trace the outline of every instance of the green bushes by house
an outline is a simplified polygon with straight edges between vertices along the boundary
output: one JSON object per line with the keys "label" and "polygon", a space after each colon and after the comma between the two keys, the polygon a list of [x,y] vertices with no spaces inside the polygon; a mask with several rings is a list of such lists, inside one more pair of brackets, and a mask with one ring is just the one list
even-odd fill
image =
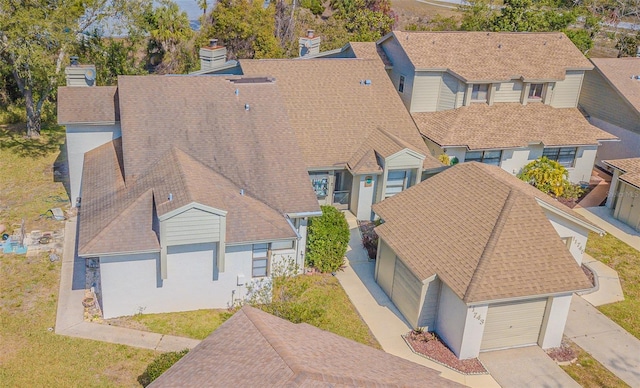
{"label": "green bushes by house", "polygon": [[334,207],[328,206],[321,206],[322,212],[322,216],[310,219],[308,230],[308,237],[306,261],[307,265],[315,268],[322,272],[336,272],[344,263],[344,258],[348,245],[350,237],[349,227],[344,214]]}

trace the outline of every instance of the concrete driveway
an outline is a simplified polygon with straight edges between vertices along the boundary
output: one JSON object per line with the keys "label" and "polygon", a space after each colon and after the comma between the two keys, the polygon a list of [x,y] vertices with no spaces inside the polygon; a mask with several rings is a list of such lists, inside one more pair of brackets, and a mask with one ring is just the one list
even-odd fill
{"label": "concrete driveway", "polygon": [[515,387],[534,387],[538,388],[543,387],[574,387],[578,388],[581,386],[568,375],[538,346],[527,347],[480,353],[479,358],[497,382],[504,388]]}

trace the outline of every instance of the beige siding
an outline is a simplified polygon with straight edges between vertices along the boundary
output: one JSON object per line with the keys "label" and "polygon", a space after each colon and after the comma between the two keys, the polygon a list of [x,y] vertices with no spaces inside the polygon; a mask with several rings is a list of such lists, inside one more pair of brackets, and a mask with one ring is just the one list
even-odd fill
{"label": "beige siding", "polygon": [[461,81],[458,81],[458,92],[456,95],[456,108],[460,107],[464,105],[464,100],[466,89],[467,87],[465,83]]}
{"label": "beige siding", "polygon": [[391,59],[393,63],[393,68],[389,75],[395,87],[398,92],[400,76],[405,76],[404,92],[399,94],[407,109],[411,108],[412,91],[414,88],[414,68],[409,59],[399,44],[395,39],[389,39],[382,43],[382,50],[386,53],[387,57]]}
{"label": "beige siding", "polygon": [[422,289],[422,283],[404,264],[400,259],[396,258],[392,292],[391,298],[393,302],[413,328],[417,327],[421,293]]}
{"label": "beige siding", "polygon": [[640,133],[640,112],[632,108],[604,78],[597,70],[586,71],[581,91],[579,102],[580,106],[591,116],[623,128]]}
{"label": "beige siding", "polygon": [[557,108],[573,108],[577,107],[584,71],[567,71],[565,80],[557,82],[556,81],[550,105]]}
{"label": "beige siding", "polygon": [[417,326],[427,328],[425,329],[431,331],[435,330],[435,325],[438,307],[439,296],[440,294],[441,282],[438,278],[434,278],[430,283],[423,285],[424,298]]}
{"label": "beige siding", "polygon": [[385,168],[390,170],[393,169],[418,168],[422,165],[422,160],[418,158],[410,153],[405,151],[396,155],[392,157],[387,158],[385,162]]}
{"label": "beige siding", "polygon": [[390,298],[392,293],[393,280],[395,269],[395,262],[396,258],[395,254],[387,244],[380,238],[379,251],[376,264],[377,265],[376,272],[376,281]]}
{"label": "beige siding", "polygon": [[635,229],[640,231],[640,190],[624,182],[620,181],[619,197],[614,212],[614,217]]}
{"label": "beige siding", "polygon": [[438,98],[441,80],[443,72],[417,72],[413,84],[413,88],[410,112],[433,112],[437,110],[438,104]]}
{"label": "beige siding", "polygon": [[220,241],[220,235],[221,231],[220,224],[220,216],[201,210],[192,208],[175,216],[161,222],[164,226],[164,234],[162,237],[162,242],[163,246],[177,245]]}
{"label": "beige siding", "polygon": [[458,80],[454,77],[448,73],[444,73],[441,79],[440,90],[437,108],[438,111],[449,110],[456,108],[456,101],[458,93]]}
{"label": "beige siding", "polygon": [[505,82],[497,84],[493,98],[493,103],[510,102],[520,102],[523,85],[521,81],[516,80],[511,82]]}
{"label": "beige siding", "polygon": [[547,298],[528,301],[520,301],[497,304],[489,306],[486,318],[484,331],[481,346],[481,350],[496,349],[537,344],[546,308]]}

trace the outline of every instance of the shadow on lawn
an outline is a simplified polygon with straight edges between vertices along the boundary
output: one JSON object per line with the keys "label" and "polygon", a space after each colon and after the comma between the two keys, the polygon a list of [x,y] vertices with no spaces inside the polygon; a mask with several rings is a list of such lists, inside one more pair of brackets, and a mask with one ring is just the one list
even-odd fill
{"label": "shadow on lawn", "polygon": [[62,142],[65,135],[64,129],[56,125],[43,124],[40,138],[30,138],[26,137],[26,129],[24,125],[8,125],[0,126],[0,149],[6,149],[11,151],[22,157],[42,157],[56,151],[60,151],[63,146]]}

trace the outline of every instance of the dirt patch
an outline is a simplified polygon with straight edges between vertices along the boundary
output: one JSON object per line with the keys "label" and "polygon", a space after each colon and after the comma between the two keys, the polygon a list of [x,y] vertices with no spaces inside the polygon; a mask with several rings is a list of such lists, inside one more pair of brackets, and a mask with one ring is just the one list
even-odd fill
{"label": "dirt patch", "polygon": [[488,372],[482,364],[477,358],[461,360],[457,358],[454,354],[434,332],[418,332],[414,330],[402,336],[413,352],[423,356],[433,361],[464,374],[488,374]]}

